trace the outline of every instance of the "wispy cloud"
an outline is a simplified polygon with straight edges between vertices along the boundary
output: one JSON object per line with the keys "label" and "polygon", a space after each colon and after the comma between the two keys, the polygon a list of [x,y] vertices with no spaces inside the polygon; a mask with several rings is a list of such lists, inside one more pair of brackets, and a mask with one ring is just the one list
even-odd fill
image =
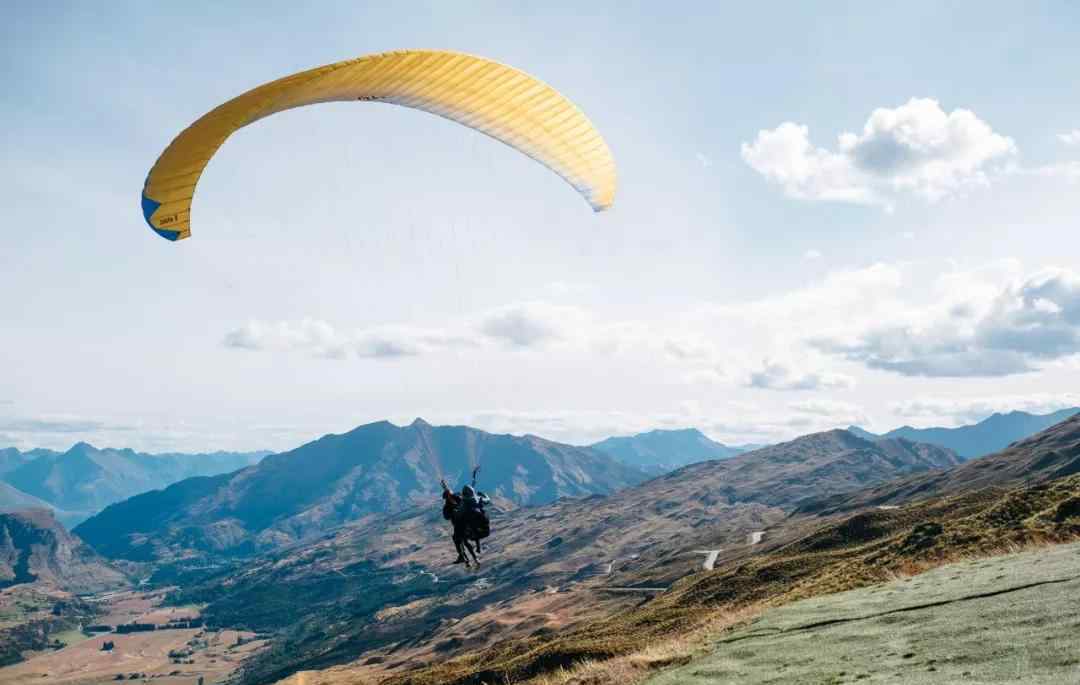
{"label": "wispy cloud", "polygon": [[487,347],[495,345],[519,349],[539,348],[552,343],[580,338],[596,327],[587,314],[579,308],[538,301],[529,301],[489,310],[463,323],[441,327],[411,327],[391,325],[345,331],[325,321],[310,319],[270,322],[251,320],[224,335],[222,343],[226,347],[250,351],[299,351],[318,358],[345,359],[351,356],[368,359],[396,359],[419,356],[442,351]]}
{"label": "wispy cloud", "polygon": [[1067,408],[1080,407],[1080,393],[1034,393],[1023,395],[1006,395],[971,397],[920,397],[896,402],[891,405],[891,410],[894,415],[921,425],[957,425],[981,420],[993,413],[1019,410],[1037,414],[1045,414]]}
{"label": "wispy cloud", "polygon": [[98,421],[73,418],[0,418],[0,430],[16,433],[54,433],[73,434],[93,432],[106,430],[113,431],[127,431],[134,430],[133,426],[111,424]]}
{"label": "wispy cloud", "polygon": [[1066,145],[1071,146],[1075,146],[1080,145],[1080,129],[1075,129],[1065,133],[1058,134],[1059,140]]}

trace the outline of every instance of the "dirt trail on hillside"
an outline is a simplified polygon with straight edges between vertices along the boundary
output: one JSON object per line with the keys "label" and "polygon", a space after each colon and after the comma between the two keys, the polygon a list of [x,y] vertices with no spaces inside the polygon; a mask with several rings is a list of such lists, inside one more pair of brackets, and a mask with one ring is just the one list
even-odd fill
{"label": "dirt trail on hillside", "polygon": [[1080,643],[1075,639],[1080,617],[1080,543],[950,565],[901,581],[807,600],[769,611],[742,630],[717,643],[712,655],[653,678],[648,685],[694,685],[799,683],[805,685],[853,683],[1053,683],[1080,682]]}

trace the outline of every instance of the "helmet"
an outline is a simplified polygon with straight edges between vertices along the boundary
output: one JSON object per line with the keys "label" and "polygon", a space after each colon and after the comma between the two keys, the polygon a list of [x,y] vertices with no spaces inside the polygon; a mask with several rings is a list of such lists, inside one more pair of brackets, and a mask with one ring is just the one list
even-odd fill
{"label": "helmet", "polygon": [[461,491],[462,497],[468,499],[475,499],[475,491],[471,485],[464,485]]}

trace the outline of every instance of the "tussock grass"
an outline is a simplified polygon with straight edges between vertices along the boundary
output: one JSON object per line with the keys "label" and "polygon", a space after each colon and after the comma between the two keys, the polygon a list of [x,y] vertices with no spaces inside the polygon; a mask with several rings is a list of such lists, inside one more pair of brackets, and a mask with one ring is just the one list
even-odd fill
{"label": "tussock grass", "polygon": [[705,620],[684,632],[664,639],[631,653],[604,660],[585,660],[568,668],[562,667],[553,672],[541,675],[527,681],[528,685],[638,685],[657,670],[684,665],[707,652],[709,644],[725,633],[743,624],[760,613],[763,607],[755,605],[731,611],[718,611]]}

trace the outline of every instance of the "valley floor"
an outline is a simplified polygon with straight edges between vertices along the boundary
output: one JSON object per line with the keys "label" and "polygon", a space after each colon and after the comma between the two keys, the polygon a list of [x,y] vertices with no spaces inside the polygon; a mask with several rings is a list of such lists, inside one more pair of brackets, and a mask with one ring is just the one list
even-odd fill
{"label": "valley floor", "polygon": [[[28,660],[0,669],[0,685],[51,683],[70,685],[102,685],[120,680],[151,681],[159,685],[196,685],[201,677],[205,683],[219,682],[231,673],[245,660],[265,644],[252,633],[229,630],[183,629],[159,629],[168,622],[198,617],[197,607],[161,607],[162,593],[117,592],[90,599],[101,604],[105,612],[95,620],[110,625],[135,622],[156,624],[159,630],[124,634],[105,633],[89,636],[75,629],[54,636],[66,645],[61,649],[26,654]],[[102,649],[104,642],[113,642],[114,648],[108,652]],[[183,658],[174,658],[176,653],[185,653]]]}
{"label": "valley floor", "polygon": [[1010,555],[948,565],[910,578],[872,587],[805,600],[768,611],[753,622],[716,643],[708,656],[654,677],[647,685],[795,684],[888,683],[894,684],[951,683],[981,684],[998,683],[1080,683],[1080,643],[1076,639],[1080,618],[1080,542]]}

